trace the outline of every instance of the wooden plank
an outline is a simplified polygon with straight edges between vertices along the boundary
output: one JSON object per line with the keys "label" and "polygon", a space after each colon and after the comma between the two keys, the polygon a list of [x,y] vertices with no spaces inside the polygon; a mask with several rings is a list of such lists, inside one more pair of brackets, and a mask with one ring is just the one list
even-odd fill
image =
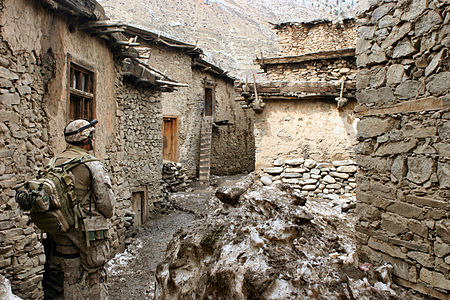
{"label": "wooden plank", "polygon": [[440,98],[432,97],[417,100],[407,101],[392,105],[388,106],[378,107],[372,107],[356,106],[355,111],[357,116],[366,116],[386,114],[408,113],[435,110],[446,109],[450,108],[450,99],[442,97]]}
{"label": "wooden plank", "polygon": [[[276,93],[274,94],[297,93],[340,93],[342,81],[319,81],[315,82],[309,81],[297,81],[293,82],[281,81],[273,81],[266,83],[256,83],[258,93],[265,94]],[[346,81],[344,84],[344,91],[355,91],[356,87],[356,83],[353,81]],[[241,94],[242,90],[243,82],[234,87],[237,94]],[[249,93],[253,94],[252,89]]]}
{"label": "wooden plank", "polygon": [[308,61],[328,59],[333,59],[347,57],[355,57],[355,48],[347,48],[345,49],[323,51],[294,56],[286,56],[262,58],[258,58],[254,60],[254,64],[258,64],[262,66],[267,65],[275,64],[279,64],[298,63]]}

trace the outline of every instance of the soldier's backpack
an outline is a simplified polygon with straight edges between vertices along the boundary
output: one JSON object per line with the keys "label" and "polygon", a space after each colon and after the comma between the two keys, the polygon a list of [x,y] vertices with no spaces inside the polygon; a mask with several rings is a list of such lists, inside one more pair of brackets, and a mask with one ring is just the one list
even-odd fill
{"label": "soldier's backpack", "polygon": [[[66,232],[70,227],[76,223],[78,215],[74,212],[74,206],[79,206],[80,202],[86,201],[88,199],[77,199],[74,192],[74,185],[73,176],[69,171],[79,165],[91,161],[96,161],[97,159],[89,155],[85,155],[70,159],[61,164],[57,165],[55,157],[50,161],[48,165],[40,169],[36,177],[28,181],[16,188],[16,193],[15,198],[21,209],[26,211],[30,211],[30,216],[33,223],[40,229],[51,234]],[[90,191],[85,197],[89,199],[92,195],[92,187]]]}

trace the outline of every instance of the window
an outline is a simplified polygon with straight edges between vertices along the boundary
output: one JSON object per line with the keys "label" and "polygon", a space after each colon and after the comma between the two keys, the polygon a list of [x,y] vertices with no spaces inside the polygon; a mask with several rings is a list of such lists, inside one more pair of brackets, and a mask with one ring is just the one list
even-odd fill
{"label": "window", "polygon": [[84,67],[71,61],[69,56],[69,64],[70,68],[69,73],[69,90],[68,113],[68,120],[83,119],[93,120],[95,117],[95,76],[94,72],[85,67]]}

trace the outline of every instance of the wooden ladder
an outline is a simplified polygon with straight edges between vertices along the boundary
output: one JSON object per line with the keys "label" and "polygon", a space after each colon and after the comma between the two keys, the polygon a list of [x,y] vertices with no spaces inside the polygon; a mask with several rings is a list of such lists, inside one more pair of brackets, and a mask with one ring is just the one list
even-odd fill
{"label": "wooden ladder", "polygon": [[199,182],[205,185],[209,185],[210,175],[210,162],[211,150],[212,128],[212,116],[204,116],[202,122],[201,128],[200,143],[200,149],[199,172]]}

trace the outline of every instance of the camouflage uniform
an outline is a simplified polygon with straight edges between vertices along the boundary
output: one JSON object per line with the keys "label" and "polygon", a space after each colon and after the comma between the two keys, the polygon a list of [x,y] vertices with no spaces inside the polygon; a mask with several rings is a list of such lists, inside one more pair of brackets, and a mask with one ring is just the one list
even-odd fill
{"label": "camouflage uniform", "polygon": [[[56,251],[61,260],[61,264],[64,274],[64,299],[68,300],[72,299],[77,300],[82,299],[99,300],[108,299],[107,286],[107,275],[104,267],[110,255],[110,248],[107,233],[110,226],[108,219],[112,217],[114,213],[115,198],[107,171],[100,161],[91,161],[79,165],[71,170],[74,179],[76,199],[84,199],[80,204],[80,211],[85,216],[84,220],[78,222],[65,233],[57,234],[53,236],[56,246]],[[90,154],[87,150],[70,144],[66,150],[56,157],[56,164],[64,163],[72,158]],[[81,284],[87,277],[89,285],[88,295],[83,295],[86,291]],[[92,191],[91,197],[86,196]]]}

